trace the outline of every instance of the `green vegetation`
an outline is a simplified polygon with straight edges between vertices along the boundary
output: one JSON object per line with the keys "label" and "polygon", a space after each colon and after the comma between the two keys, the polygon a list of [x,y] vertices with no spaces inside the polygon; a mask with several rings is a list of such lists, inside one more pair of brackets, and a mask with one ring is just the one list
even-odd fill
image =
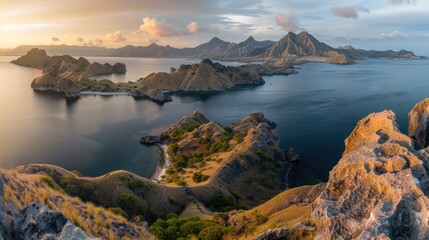
{"label": "green vegetation", "polygon": [[195,172],[193,175],[192,180],[193,178],[194,182],[198,183],[203,182],[209,179],[209,176],[207,175],[205,175],[200,172]]}
{"label": "green vegetation", "polygon": [[98,193],[95,189],[94,186],[88,183],[83,183],[79,181],[73,176],[71,176],[64,178],[60,179],[59,184],[64,190],[64,191],[70,195],[74,196],[78,196],[80,198],[84,201],[91,201],[95,203],[97,202],[97,199]]}
{"label": "green vegetation", "polygon": [[242,209],[242,206],[238,205],[234,200],[224,195],[217,195],[213,197],[212,197],[209,202],[209,207],[212,211],[219,212],[224,212],[231,211],[235,209]]}
{"label": "green vegetation", "polygon": [[233,138],[229,136],[224,136],[216,139],[217,140],[213,142],[210,138],[206,138],[202,137],[198,139],[198,143],[202,145],[203,145],[205,153],[204,155],[207,156],[219,152],[224,152],[229,150],[230,148],[229,141]]}
{"label": "green vegetation", "polygon": [[256,154],[261,157],[260,169],[265,174],[259,179],[259,183],[263,186],[272,189],[276,188],[280,184],[279,175],[283,171],[284,167],[284,161],[278,160],[277,160],[271,156],[271,155],[266,152],[257,149]]}
{"label": "green vegetation", "polygon": [[245,134],[238,132],[234,134],[233,139],[235,141],[238,143],[242,143],[244,139],[245,135]]}
{"label": "green vegetation", "polygon": [[44,183],[45,183],[51,188],[57,190],[57,187],[54,180],[51,177],[43,176],[39,178],[39,182]]}
{"label": "green vegetation", "polygon": [[135,210],[137,206],[138,202],[138,198],[132,194],[128,193],[122,193],[124,194],[120,194],[118,198],[118,204],[120,208],[125,210],[128,213]]}
{"label": "green vegetation", "polygon": [[128,180],[127,187],[130,189],[134,191],[134,190],[144,188],[142,189],[148,190],[150,187],[151,186],[147,184],[140,180],[135,180],[133,179],[129,181]]}
{"label": "green vegetation", "polygon": [[170,214],[164,219],[158,219],[149,229],[151,233],[161,240],[186,239],[216,240],[220,240],[224,235],[229,233],[233,231],[233,230],[223,226],[213,221],[209,220],[202,220],[198,217],[178,218],[176,214]]}
{"label": "green vegetation", "polygon": [[259,213],[255,213],[256,223],[259,225],[264,223],[268,221],[268,217],[263,215]]}
{"label": "green vegetation", "polygon": [[72,170],[71,172],[78,176],[79,177],[83,177],[84,175],[80,172],[77,170]]}

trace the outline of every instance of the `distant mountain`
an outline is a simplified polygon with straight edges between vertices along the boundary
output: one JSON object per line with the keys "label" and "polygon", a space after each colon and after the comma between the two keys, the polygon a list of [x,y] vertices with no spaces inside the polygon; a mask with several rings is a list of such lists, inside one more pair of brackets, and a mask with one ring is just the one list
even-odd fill
{"label": "distant mountain", "polygon": [[396,52],[391,50],[383,51],[356,49],[350,46],[335,48],[317,40],[314,36],[305,31],[298,34],[290,32],[277,42],[269,41],[257,41],[251,36],[241,43],[228,42],[216,37],[212,38],[209,42],[201,44],[192,48],[177,48],[169,46],[161,46],[154,43],[148,46],[138,46],[128,45],[120,48],[112,49],[102,47],[86,46],[48,45],[36,46],[26,45],[20,46],[12,50],[4,52],[0,51],[0,55],[23,55],[32,48],[44,48],[49,55],[62,55],[66,54],[76,56],[99,56],[122,57],[172,58],[197,58],[201,59],[206,58],[241,61],[261,61],[284,62],[291,64],[299,62],[314,61],[342,64],[350,64],[355,62],[353,61],[369,58],[400,59],[418,59],[422,58],[409,51],[401,50]]}
{"label": "distant mountain", "polygon": [[289,32],[286,36],[281,39],[266,50],[263,55],[264,57],[279,58],[283,57],[284,58],[295,56],[325,56],[330,51],[335,49],[319,41],[312,35],[306,32],[302,32],[298,34],[292,33],[294,32]]}
{"label": "distant mountain", "polygon": [[349,45],[337,48],[336,51],[347,55],[352,56],[356,59],[368,59],[366,58],[383,59],[387,58],[390,59],[418,59],[423,58],[425,57],[416,56],[413,52],[405,50],[395,51],[391,50],[383,51],[370,50],[356,49]]}
{"label": "distant mountain", "polygon": [[224,41],[217,37],[213,37],[209,42],[199,45],[194,48],[184,48],[180,49],[169,46],[160,46],[156,44],[152,44],[148,46],[134,46],[130,45],[113,50],[108,56],[119,57],[185,57],[208,58],[238,58],[252,56],[258,54],[274,43],[273,41],[257,41],[252,37],[250,37],[245,41],[238,43],[233,43]]}
{"label": "distant mountain", "polygon": [[0,55],[20,56],[25,55],[29,51],[34,48],[44,49],[48,55],[61,55],[84,56],[105,56],[112,52],[112,48],[99,47],[95,46],[88,46],[66,45],[22,45],[15,48],[11,50],[6,50],[0,51]]}

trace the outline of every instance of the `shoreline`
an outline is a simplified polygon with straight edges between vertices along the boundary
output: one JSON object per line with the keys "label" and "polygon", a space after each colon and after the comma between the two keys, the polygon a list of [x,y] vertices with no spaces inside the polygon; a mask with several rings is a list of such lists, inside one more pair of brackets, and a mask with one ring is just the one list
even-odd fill
{"label": "shoreline", "polygon": [[169,156],[167,152],[167,145],[165,144],[156,143],[155,146],[159,148],[161,152],[159,162],[156,170],[153,175],[150,179],[154,181],[160,181],[165,174],[167,169],[168,169],[170,163],[169,158]]}
{"label": "shoreline", "polygon": [[130,93],[124,92],[106,92],[90,91],[82,91],[81,90],[80,95],[92,95],[109,96],[118,96],[122,95],[126,96],[130,95]]}

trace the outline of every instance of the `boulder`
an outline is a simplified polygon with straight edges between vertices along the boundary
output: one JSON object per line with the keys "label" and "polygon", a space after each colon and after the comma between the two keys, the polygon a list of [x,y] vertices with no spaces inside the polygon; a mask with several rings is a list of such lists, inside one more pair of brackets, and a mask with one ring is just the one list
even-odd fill
{"label": "boulder", "polygon": [[89,236],[68,219],[61,213],[50,209],[46,206],[36,203],[32,203],[23,209],[21,214],[14,220],[14,234],[16,239],[97,239]]}
{"label": "boulder", "polygon": [[285,151],[285,156],[287,161],[293,162],[301,160],[300,159],[300,157],[298,153],[295,149],[291,148],[287,148]]}
{"label": "boulder", "polygon": [[152,145],[158,143],[160,143],[161,139],[161,137],[159,136],[150,135],[146,135],[141,138],[140,143],[147,145]]}
{"label": "boulder", "polygon": [[413,108],[408,115],[409,126],[408,131],[409,136],[413,139],[416,148],[425,148],[429,146],[429,120],[428,122],[429,116],[429,98],[426,99],[416,104]]}

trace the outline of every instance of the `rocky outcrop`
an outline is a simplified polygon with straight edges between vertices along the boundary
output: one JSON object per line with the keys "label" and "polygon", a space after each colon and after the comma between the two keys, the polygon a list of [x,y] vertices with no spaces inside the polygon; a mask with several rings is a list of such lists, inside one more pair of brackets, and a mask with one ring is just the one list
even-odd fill
{"label": "rocky outcrop", "polygon": [[22,209],[20,214],[14,219],[14,235],[15,239],[65,239],[98,239],[89,236],[68,219],[61,213],[50,209],[49,208],[38,203],[33,203]]}
{"label": "rocky outcrop", "polygon": [[140,143],[147,145],[152,145],[158,143],[162,142],[161,141],[161,137],[160,136],[150,135],[146,135],[141,138]]}
{"label": "rocky outcrop", "polygon": [[425,165],[429,159],[414,149],[411,139],[399,131],[394,114],[391,110],[378,113],[371,114],[359,122],[357,126],[346,141],[346,150],[342,158],[330,173],[326,189],[313,203],[311,216],[317,227],[317,239],[427,239],[429,235],[428,215],[429,203],[428,195],[429,189],[427,183],[429,179]]}
{"label": "rocky outcrop", "polygon": [[9,240],[16,239],[18,240],[23,239],[98,239],[88,235],[67,218],[61,213],[50,209],[46,206],[37,203],[33,203],[27,206],[22,209],[18,209],[14,202],[4,202],[4,183],[1,177],[0,179],[0,239]]}
{"label": "rocky outcrop", "polygon": [[41,69],[47,65],[48,57],[46,51],[42,49],[34,48],[33,48],[24,55],[17,59],[12,61],[14,64],[27,67],[31,67]]}
{"label": "rocky outcrop", "polygon": [[429,98],[428,98],[416,104],[413,109],[409,112],[408,117],[409,125],[408,132],[409,136],[413,139],[416,148],[425,148],[429,146]]}
{"label": "rocky outcrop", "polygon": [[340,65],[348,64],[352,64],[356,62],[350,57],[344,54],[339,53],[335,51],[330,51],[326,54],[328,58],[327,61],[327,63],[336,64],[342,64]]}
{"label": "rocky outcrop", "polygon": [[232,125],[234,131],[238,132],[247,133],[250,128],[254,128],[258,126],[259,124],[263,123],[267,124],[270,128],[274,129],[277,125],[275,123],[266,119],[263,113],[259,112],[255,112],[250,114],[244,118],[240,121]]}
{"label": "rocky outcrop", "polygon": [[205,59],[198,64],[186,65],[182,65],[177,69],[172,69],[169,74],[165,72],[153,73],[141,80],[153,88],[166,91],[186,91],[190,92],[195,91],[214,91],[227,89],[238,85],[263,84],[264,80],[256,73],[242,70],[241,68],[235,67],[227,67],[218,63],[214,63],[208,59]]}

